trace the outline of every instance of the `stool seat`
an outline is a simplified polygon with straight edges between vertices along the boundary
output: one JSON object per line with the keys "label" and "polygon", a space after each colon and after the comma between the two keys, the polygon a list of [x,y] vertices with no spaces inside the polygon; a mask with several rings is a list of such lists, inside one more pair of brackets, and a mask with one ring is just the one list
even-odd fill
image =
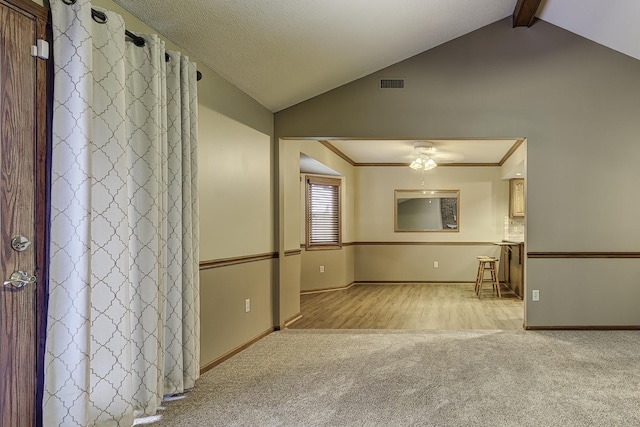
{"label": "stool seat", "polygon": [[[486,281],[492,283],[492,288],[496,291],[499,298],[501,298],[501,294],[500,285],[497,276],[497,267],[498,259],[487,256],[477,256],[479,263],[475,286],[475,293],[480,299],[482,296],[483,285]],[[488,270],[490,273],[490,278],[486,280],[485,274]]]}

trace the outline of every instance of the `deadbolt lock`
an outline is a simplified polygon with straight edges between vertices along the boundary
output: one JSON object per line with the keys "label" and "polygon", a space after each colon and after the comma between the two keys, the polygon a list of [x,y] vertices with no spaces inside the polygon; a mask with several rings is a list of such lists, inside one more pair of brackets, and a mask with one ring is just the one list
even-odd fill
{"label": "deadbolt lock", "polygon": [[31,242],[25,237],[20,235],[15,237],[11,240],[11,246],[15,251],[22,252],[26,250],[31,244]]}

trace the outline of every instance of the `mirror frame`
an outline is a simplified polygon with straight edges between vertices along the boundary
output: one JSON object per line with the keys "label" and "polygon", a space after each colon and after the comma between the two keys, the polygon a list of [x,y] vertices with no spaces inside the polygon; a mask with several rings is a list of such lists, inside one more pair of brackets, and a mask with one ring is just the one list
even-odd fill
{"label": "mirror frame", "polygon": [[[394,190],[394,232],[459,232],[461,227],[460,214],[460,190],[435,190],[427,189],[401,190]],[[412,198],[410,197],[402,197],[404,196],[417,193],[424,194],[427,192],[431,195],[437,196],[438,194],[455,195],[457,200],[456,209],[457,227],[454,229],[398,229],[398,199],[407,198]]]}

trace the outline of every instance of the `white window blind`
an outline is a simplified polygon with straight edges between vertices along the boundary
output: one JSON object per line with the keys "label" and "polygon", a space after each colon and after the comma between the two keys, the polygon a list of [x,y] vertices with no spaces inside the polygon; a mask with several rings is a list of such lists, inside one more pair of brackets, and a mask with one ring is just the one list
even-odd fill
{"label": "white window blind", "polygon": [[335,179],[309,176],[307,179],[307,247],[335,247],[341,245],[340,218],[340,179]]}

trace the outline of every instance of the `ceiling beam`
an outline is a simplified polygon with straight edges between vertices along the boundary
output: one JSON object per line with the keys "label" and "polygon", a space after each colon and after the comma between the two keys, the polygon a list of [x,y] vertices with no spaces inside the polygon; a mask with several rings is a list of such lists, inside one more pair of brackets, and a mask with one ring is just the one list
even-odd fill
{"label": "ceiling beam", "polygon": [[515,7],[513,15],[513,28],[517,27],[524,26],[530,27],[532,24],[539,6],[542,0],[518,0]]}

